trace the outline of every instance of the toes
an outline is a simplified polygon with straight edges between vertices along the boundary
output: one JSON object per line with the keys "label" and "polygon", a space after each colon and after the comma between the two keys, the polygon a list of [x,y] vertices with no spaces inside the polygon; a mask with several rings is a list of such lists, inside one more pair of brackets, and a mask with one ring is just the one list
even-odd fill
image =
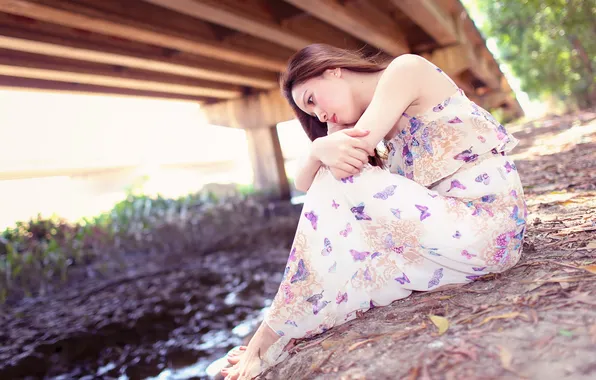
{"label": "toes", "polygon": [[246,346],[238,346],[228,352],[227,358],[228,362],[233,365],[237,364],[240,360],[246,349]]}
{"label": "toes", "polygon": [[233,373],[238,370],[238,365],[233,365],[231,366],[223,368],[220,372],[225,377],[230,374]]}
{"label": "toes", "polygon": [[227,355],[230,356],[232,356],[237,355],[242,353],[246,350],[246,346],[237,346],[230,350]]}
{"label": "toes", "polygon": [[235,371],[229,373],[225,376],[225,380],[238,380],[239,378],[239,373]]}
{"label": "toes", "polygon": [[241,358],[238,354],[237,356],[232,356],[227,358],[228,362],[233,365],[234,365],[240,362]]}

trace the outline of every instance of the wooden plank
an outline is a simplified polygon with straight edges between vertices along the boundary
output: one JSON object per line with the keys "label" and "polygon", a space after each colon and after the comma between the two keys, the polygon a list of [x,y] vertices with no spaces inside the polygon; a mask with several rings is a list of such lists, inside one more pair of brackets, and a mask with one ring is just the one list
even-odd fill
{"label": "wooden plank", "polygon": [[396,56],[409,52],[409,48],[400,32],[394,23],[391,33],[386,29],[387,23],[375,22],[363,16],[362,8],[367,8],[371,6],[368,2],[346,2],[345,4],[336,0],[284,0],[287,2],[349,34],[390,54]]}
{"label": "wooden plank", "polygon": [[500,75],[491,71],[488,66],[488,62],[482,58],[484,57],[479,57],[476,55],[474,50],[470,45],[465,46],[466,50],[466,54],[471,63],[470,67],[470,71],[479,79],[483,81],[488,87],[495,90],[500,88]]}
{"label": "wooden plank", "polygon": [[248,34],[295,50],[299,50],[308,45],[314,42],[313,40],[294,34],[272,21],[270,17],[258,17],[243,11],[237,6],[220,1],[206,0],[143,0],[145,1],[184,14]]}
{"label": "wooden plank", "polygon": [[0,48],[78,60],[122,66],[195,78],[206,79],[220,82],[266,89],[270,89],[278,86],[275,74],[268,72],[263,72],[250,69],[246,71],[245,67],[227,68],[225,63],[218,63],[204,59],[195,61],[186,60],[178,57],[166,57],[155,55],[147,56],[147,53],[137,53],[103,45],[90,44],[62,37],[57,37],[45,34],[36,35],[32,33],[21,32],[0,27]]}
{"label": "wooden plank", "polygon": [[286,18],[281,21],[281,25],[291,33],[298,34],[316,42],[322,42],[345,49],[356,50],[361,49],[367,45],[363,42],[325,22],[306,13],[301,13],[292,17]]}
{"label": "wooden plank", "polygon": [[9,77],[0,75],[0,89],[6,90],[25,89],[32,91],[36,91],[62,93],[75,93],[83,95],[91,95],[95,96],[102,95],[110,95],[136,97],[177,100],[182,100],[200,103],[206,102],[210,98],[183,95],[153,91],[145,91],[123,88],[82,84],[78,83],[43,80],[27,78]]}
{"label": "wooden plank", "polygon": [[454,77],[470,67],[471,63],[465,49],[461,44],[454,46],[438,49],[428,54],[421,55],[432,62],[444,71],[450,76]]}
{"label": "wooden plank", "polygon": [[241,88],[236,86],[201,80],[116,67],[94,64],[83,64],[79,62],[21,53],[15,54],[5,50],[0,52],[0,75],[67,82],[132,89],[146,91],[153,91],[171,93],[192,96],[200,96],[224,99],[230,99],[238,97],[242,94]]}
{"label": "wooden plank", "polygon": [[264,126],[276,125],[277,123],[290,120],[296,117],[286,100],[284,99],[279,90],[271,90],[237,99],[219,102],[201,107],[207,122],[211,124],[235,128],[245,129],[260,128]]}
{"label": "wooden plank", "polygon": [[510,95],[502,91],[491,91],[479,97],[479,101],[481,106],[486,109],[491,109],[500,107],[502,105],[510,102],[509,96]]}
{"label": "wooden plank", "polygon": [[31,0],[0,0],[0,11],[79,29],[86,30],[117,37],[165,47],[238,64],[274,71],[282,71],[285,67],[285,61],[238,48],[229,48],[216,41],[194,36],[190,36],[168,30],[160,30],[158,27],[100,12],[81,9],[77,12],[37,3]]}
{"label": "wooden plank", "polygon": [[459,40],[455,23],[448,13],[444,12],[433,0],[391,0],[393,4],[397,7],[421,28],[436,40],[441,45],[457,44]]}

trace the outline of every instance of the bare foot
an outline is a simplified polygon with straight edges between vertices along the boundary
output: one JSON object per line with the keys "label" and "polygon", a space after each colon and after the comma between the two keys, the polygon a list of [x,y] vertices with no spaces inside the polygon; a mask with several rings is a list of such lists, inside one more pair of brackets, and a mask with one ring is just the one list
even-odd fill
{"label": "bare foot", "polygon": [[228,362],[233,365],[237,364],[244,353],[245,349],[246,350],[247,346],[237,346],[228,352],[227,357]]}
{"label": "bare foot", "polygon": [[[235,355],[233,359],[238,361],[232,367],[224,368],[221,372],[226,380],[249,380],[257,376],[260,372],[262,361],[261,359],[265,354],[271,345],[279,339],[279,335],[272,330],[264,321],[260,326],[244,351],[240,351],[240,355]],[[231,358],[229,356],[228,361],[233,364]]]}

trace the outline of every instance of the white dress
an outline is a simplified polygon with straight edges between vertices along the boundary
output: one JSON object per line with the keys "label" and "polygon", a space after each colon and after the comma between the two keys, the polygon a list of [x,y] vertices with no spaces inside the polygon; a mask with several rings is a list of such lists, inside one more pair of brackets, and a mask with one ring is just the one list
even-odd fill
{"label": "white dress", "polygon": [[[390,149],[385,163],[388,169],[368,166],[358,175],[339,181],[325,168],[321,168],[308,192],[281,285],[264,321],[282,337],[266,354],[270,365],[282,359],[281,348],[292,338],[302,338],[316,335],[356,317],[356,312],[387,305],[416,291],[432,290],[444,285],[470,282],[484,274],[504,271],[516,264],[520,257],[527,213],[522,187],[515,165],[505,154],[518,143],[491,115],[468,99],[460,89],[438,105],[415,117],[404,114],[401,120],[403,132],[387,143]],[[445,75],[437,68],[437,75]]]}

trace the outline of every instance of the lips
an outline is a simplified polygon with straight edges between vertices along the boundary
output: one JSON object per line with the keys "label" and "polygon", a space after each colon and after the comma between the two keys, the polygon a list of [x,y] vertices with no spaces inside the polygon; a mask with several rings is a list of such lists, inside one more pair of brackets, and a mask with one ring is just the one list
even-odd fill
{"label": "lips", "polygon": [[334,114],[331,119],[331,121],[332,123],[337,124],[337,116]]}

